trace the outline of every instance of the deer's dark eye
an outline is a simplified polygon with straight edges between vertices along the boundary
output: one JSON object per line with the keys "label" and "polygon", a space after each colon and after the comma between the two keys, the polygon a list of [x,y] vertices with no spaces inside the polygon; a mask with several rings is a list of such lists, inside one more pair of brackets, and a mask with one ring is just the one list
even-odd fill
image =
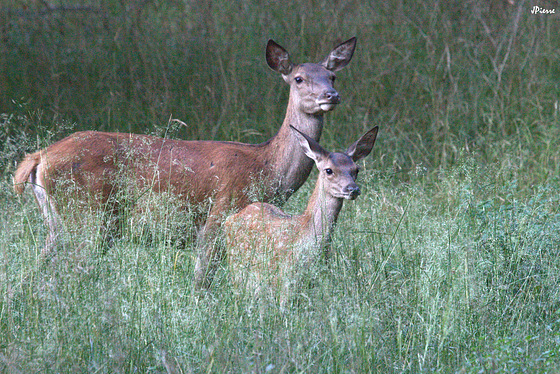
{"label": "deer's dark eye", "polygon": [[295,81],[298,85],[299,84],[303,82],[303,78],[298,76],[299,77],[295,77]]}
{"label": "deer's dark eye", "polygon": [[332,76],[331,79],[332,83],[334,83],[336,79],[336,76]]}
{"label": "deer's dark eye", "polygon": [[331,175],[333,174],[333,170],[329,168],[325,169],[325,171],[327,175]]}

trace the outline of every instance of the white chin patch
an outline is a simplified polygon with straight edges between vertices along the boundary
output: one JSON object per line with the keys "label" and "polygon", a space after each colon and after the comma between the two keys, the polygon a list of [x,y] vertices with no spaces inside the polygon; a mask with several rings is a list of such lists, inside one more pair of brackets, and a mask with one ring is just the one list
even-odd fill
{"label": "white chin patch", "polygon": [[325,104],[320,104],[321,111],[322,110],[326,112],[331,110],[334,109],[335,105],[336,104],[323,103]]}

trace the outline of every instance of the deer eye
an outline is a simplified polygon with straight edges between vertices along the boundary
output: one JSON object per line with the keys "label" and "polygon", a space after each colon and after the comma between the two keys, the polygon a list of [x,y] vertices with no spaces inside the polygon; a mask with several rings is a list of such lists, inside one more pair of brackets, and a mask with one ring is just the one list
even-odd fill
{"label": "deer eye", "polygon": [[332,83],[334,83],[336,79],[336,76],[333,75],[331,78]]}
{"label": "deer eye", "polygon": [[325,171],[327,175],[331,175],[333,174],[333,170],[329,168],[325,169]]}
{"label": "deer eye", "polygon": [[295,81],[298,85],[299,84],[303,82],[303,78],[299,76],[297,77],[295,77]]}

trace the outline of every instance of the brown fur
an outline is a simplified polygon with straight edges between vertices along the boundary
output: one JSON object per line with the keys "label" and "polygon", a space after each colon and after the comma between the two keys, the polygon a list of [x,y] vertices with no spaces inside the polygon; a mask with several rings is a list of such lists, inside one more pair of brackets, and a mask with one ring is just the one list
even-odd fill
{"label": "brown fur", "polygon": [[[267,46],[267,61],[270,67],[280,73],[290,86],[290,95],[285,119],[278,133],[268,141],[260,144],[245,144],[234,142],[173,140],[144,135],[87,131],[75,133],[38,152],[26,156],[15,173],[14,186],[17,193],[22,193],[24,182],[43,183],[33,188],[47,221],[58,223],[58,215],[63,202],[71,192],[83,204],[105,205],[109,202],[118,204],[118,199],[111,198],[125,192],[133,195],[149,189],[155,192],[172,192],[185,204],[198,205],[211,203],[207,214],[201,214],[197,221],[203,226],[198,239],[203,246],[199,251],[195,273],[198,286],[209,286],[216,260],[221,257],[221,251],[211,243],[225,213],[231,209],[238,210],[249,204],[256,197],[265,201],[284,201],[303,184],[314,164],[301,151],[288,126],[294,125],[317,141],[321,135],[324,113],[334,108],[340,99],[333,86],[335,71],[342,69],[351,59],[355,45],[355,37],[338,46],[320,63],[293,64],[285,50],[271,40]],[[59,230],[59,225],[53,224],[51,231]],[[57,238],[59,233],[51,232],[51,238]]]}
{"label": "brown fur", "polygon": [[28,181],[30,175],[36,168],[40,161],[40,152],[34,152],[36,153],[26,155],[19,165],[14,175],[14,189],[17,194],[21,194],[24,192],[25,186],[26,181]]}
{"label": "brown fur", "polygon": [[266,203],[253,203],[227,219],[224,225],[227,243],[227,255],[234,282],[238,286],[244,287],[251,292],[259,292],[263,286],[269,287],[273,294],[279,294],[281,303],[285,303],[294,284],[298,282],[299,273],[313,264],[327,244],[343,204],[343,199],[355,199],[360,192],[355,182],[358,168],[354,162],[368,155],[371,151],[377,135],[377,126],[363,136],[344,153],[330,153],[321,148],[315,141],[301,134],[302,139],[301,146],[306,149],[306,154],[314,160],[319,170],[319,175],[312,195],[304,212],[297,216],[289,216],[279,208]]}

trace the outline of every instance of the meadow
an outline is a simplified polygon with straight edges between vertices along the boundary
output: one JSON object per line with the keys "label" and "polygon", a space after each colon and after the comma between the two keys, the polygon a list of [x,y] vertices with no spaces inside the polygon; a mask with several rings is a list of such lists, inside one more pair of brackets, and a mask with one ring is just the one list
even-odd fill
{"label": "meadow", "polygon": [[[231,1],[151,0],[13,1],[0,7],[0,372],[185,373],[211,372],[300,373],[555,373],[560,365],[560,51],[559,2],[542,0],[540,7],[555,10],[555,14],[531,14],[533,3],[525,1],[442,0],[396,1],[307,0],[292,4],[263,0]],[[318,61],[338,43],[357,35],[357,48],[351,63],[337,75],[336,87],[343,100],[334,111],[326,114],[321,144],[329,150],[341,150],[375,124],[381,128],[372,154],[362,162],[358,181],[363,195],[343,207],[333,239],[331,260],[318,265],[294,304],[282,310],[277,303],[234,291],[225,262],[204,298],[194,291],[192,278],[195,255],[191,217],[165,196],[153,196],[158,208],[138,215],[133,208],[119,238],[110,248],[102,242],[100,212],[85,211],[77,234],[65,238],[68,244],[55,262],[39,260],[47,231],[30,192],[21,197],[14,194],[11,177],[21,157],[79,130],[127,131],[184,139],[211,139],[260,143],[273,135],[283,119],[288,93],[287,84],[265,64],[264,49],[270,37],[286,48],[296,62]],[[316,179],[315,171],[284,208],[295,215],[304,209]]]}

